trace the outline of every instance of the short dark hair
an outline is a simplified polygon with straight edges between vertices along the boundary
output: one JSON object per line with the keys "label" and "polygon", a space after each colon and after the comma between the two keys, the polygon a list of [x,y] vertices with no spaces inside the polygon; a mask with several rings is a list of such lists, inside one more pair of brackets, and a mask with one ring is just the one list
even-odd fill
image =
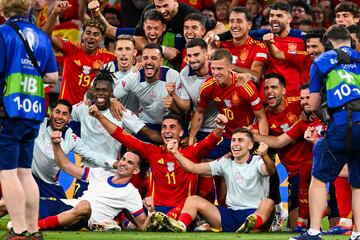
{"label": "short dark hair", "polygon": [[352,39],[349,31],[345,26],[341,25],[331,25],[326,32],[323,37],[324,39],[324,41],[331,40],[337,41],[340,40],[344,41]]}
{"label": "short dark hair", "polygon": [[339,12],[350,12],[353,16],[355,18],[359,18],[359,8],[355,3],[351,2],[341,2],[343,3],[339,3],[335,8],[335,14],[337,14]]}
{"label": "short dark hair", "polygon": [[359,42],[360,40],[360,25],[351,25],[346,28],[349,30],[350,34],[355,33],[355,35]]}
{"label": "short dark hair", "polygon": [[160,45],[152,43],[151,43],[149,44],[148,44],[144,47],[142,51],[144,52],[145,49],[155,49],[159,50],[161,58],[162,56],[163,58],[163,54],[162,47]]}
{"label": "short dark hair", "polygon": [[83,31],[85,31],[85,28],[88,27],[93,27],[97,28],[101,31],[102,35],[104,35],[106,31],[106,26],[102,19],[99,17],[94,17],[96,18],[92,18],[85,21],[83,25]]}
{"label": "short dark hair", "polygon": [[97,87],[96,86],[99,81],[105,81],[110,83],[112,89],[114,85],[114,80],[115,76],[114,76],[113,72],[109,71],[110,67],[109,68],[105,67],[106,68],[101,68],[95,77],[93,81],[93,87]]}
{"label": "short dark hair", "polygon": [[292,8],[296,6],[296,7],[300,7],[304,9],[306,14],[309,14],[307,15],[311,14],[311,10],[309,6],[304,2],[300,0],[301,1],[297,1],[292,4]]}
{"label": "short dark hair", "polygon": [[187,15],[184,19],[184,23],[189,20],[193,20],[199,22],[205,29],[206,25],[206,21],[207,21],[206,17],[199,13],[191,13]]}
{"label": "short dark hair", "polygon": [[288,12],[290,15],[291,13],[291,6],[286,2],[279,2],[275,3],[270,6],[270,10],[280,10]]}
{"label": "short dark hair", "polygon": [[104,15],[108,13],[116,15],[117,19],[120,20],[121,20],[122,16],[121,17],[121,12],[116,9],[117,8],[111,7],[107,7],[102,11],[102,15]]}
{"label": "short dark hair", "polygon": [[218,48],[220,49],[216,49],[212,54],[211,53],[210,60],[218,60],[227,59],[231,64],[232,60],[232,56],[228,49],[222,48]]}
{"label": "short dark hair", "polygon": [[164,22],[161,16],[157,11],[156,9],[149,9],[145,11],[143,19],[144,19],[143,23],[144,22],[147,20],[158,20],[162,22],[163,24]]}
{"label": "short dark hair", "polygon": [[254,142],[254,138],[253,134],[250,129],[242,127],[238,128],[237,128],[232,132],[232,136],[233,135],[237,133],[245,133],[247,137],[249,137],[252,142]]}
{"label": "short dark hair", "polygon": [[232,12],[237,13],[244,13],[245,17],[248,22],[252,22],[253,18],[252,14],[250,12],[247,8],[243,7],[242,7],[236,6],[238,7],[233,7],[230,12],[231,15]]}
{"label": "short dark hair", "polygon": [[306,83],[302,84],[300,88],[300,90],[309,89],[309,85],[310,87],[309,82]]}
{"label": "short dark hair", "polygon": [[321,40],[323,36],[325,33],[325,29],[313,29],[315,30],[311,30],[306,33],[305,38],[306,41],[312,38],[319,38]]}
{"label": "short dark hair", "polygon": [[192,48],[198,46],[202,49],[207,50],[208,48],[208,46],[206,42],[202,39],[198,38],[193,38],[195,39],[192,39],[188,42],[187,42],[185,47],[188,48]]}
{"label": "short dark hair", "polygon": [[163,116],[163,118],[162,122],[167,119],[172,119],[177,121],[181,126],[182,129],[184,125],[183,124],[183,120],[178,114],[172,113],[168,113],[170,114],[165,114],[167,115]]}
{"label": "short dark hair", "polygon": [[264,78],[266,81],[266,79],[275,78],[279,80],[280,85],[284,87],[284,88],[286,87],[286,83],[285,79],[281,74],[275,73],[268,73],[270,74],[266,74]]}
{"label": "short dark hair", "polygon": [[68,100],[64,99],[59,99],[52,108],[52,110],[58,106],[59,104],[67,106],[70,114],[72,113],[72,106],[70,102]]}

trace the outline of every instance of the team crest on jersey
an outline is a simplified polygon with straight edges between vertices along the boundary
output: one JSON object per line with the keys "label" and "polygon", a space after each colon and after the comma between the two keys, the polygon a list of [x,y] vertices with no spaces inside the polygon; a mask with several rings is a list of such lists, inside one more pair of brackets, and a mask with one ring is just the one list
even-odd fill
{"label": "team crest on jersey", "polygon": [[296,54],[297,48],[297,43],[291,42],[292,43],[288,43],[288,53],[291,54]]}
{"label": "team crest on jersey", "polygon": [[168,162],[166,163],[168,171],[170,172],[174,171],[175,167],[175,163],[173,162]]}
{"label": "team crest on jersey", "polygon": [[321,132],[324,131],[324,129],[323,125],[319,125],[314,128],[317,130],[318,134],[319,134],[323,133]]}
{"label": "team crest on jersey", "polygon": [[53,150],[52,143],[46,143],[45,148],[45,153],[48,155],[52,155],[53,154]]}
{"label": "team crest on jersey", "polygon": [[100,132],[104,132],[105,130],[102,124],[98,121],[97,121],[95,125],[95,129]]}
{"label": "team crest on jersey", "polygon": [[238,91],[234,91],[232,95],[232,96],[231,100],[233,105],[237,106],[238,105],[240,101],[239,96],[237,92]]}
{"label": "team crest on jersey", "polygon": [[232,106],[231,100],[227,99],[224,99],[224,101],[225,105],[229,108],[233,107]]}
{"label": "team crest on jersey", "polygon": [[90,74],[91,68],[92,67],[84,65],[82,70],[83,74],[87,75]]}
{"label": "team crest on jersey", "polygon": [[247,49],[243,49],[242,51],[241,49],[240,55],[240,59],[242,63],[244,63],[248,56],[249,52]]}
{"label": "team crest on jersey", "polygon": [[241,185],[242,181],[242,175],[240,173],[236,173],[235,178],[236,183],[239,185]]}
{"label": "team crest on jersey", "polygon": [[155,101],[157,97],[157,95],[155,91],[153,90],[151,90],[149,94],[149,96],[151,101]]}
{"label": "team crest on jersey", "polygon": [[289,124],[287,123],[283,123],[285,124],[281,124],[280,127],[281,128],[283,132],[287,132],[290,128]]}
{"label": "team crest on jersey", "polygon": [[295,123],[298,119],[297,115],[295,114],[290,112],[290,113],[287,114],[287,117],[291,124]]}

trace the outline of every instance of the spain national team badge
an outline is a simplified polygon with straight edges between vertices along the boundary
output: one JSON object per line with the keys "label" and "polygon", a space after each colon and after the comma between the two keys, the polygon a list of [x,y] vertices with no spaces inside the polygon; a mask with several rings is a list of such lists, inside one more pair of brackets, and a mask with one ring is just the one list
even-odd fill
{"label": "spain national team badge", "polygon": [[287,123],[283,123],[285,124],[280,125],[280,129],[281,128],[283,132],[287,132],[290,128],[289,124]]}
{"label": "spain national team badge", "polygon": [[232,99],[231,100],[233,105],[235,105],[235,106],[239,104],[240,101],[239,96],[237,92],[238,91],[234,91],[232,95]]}
{"label": "spain national team badge", "polygon": [[100,69],[103,65],[101,61],[97,60],[93,62],[93,69]]}
{"label": "spain national team badge", "polygon": [[298,119],[297,115],[291,112],[287,114],[287,117],[289,121],[291,124],[295,123]]}
{"label": "spain national team badge", "polygon": [[291,54],[296,54],[297,48],[297,43],[291,42],[289,43],[288,44],[288,53]]}
{"label": "spain national team badge", "polygon": [[92,67],[84,65],[82,70],[83,74],[87,75],[90,74],[91,68]]}
{"label": "spain national team badge", "polygon": [[166,165],[167,163],[167,168],[169,172],[170,172],[174,171],[175,167],[175,163],[173,162],[167,162]]}
{"label": "spain national team badge", "polygon": [[241,63],[244,63],[248,56],[249,51],[246,49],[242,49],[240,53],[240,57]]}
{"label": "spain national team badge", "polygon": [[240,173],[236,173],[235,178],[236,183],[239,185],[241,185],[242,181],[242,175]]}
{"label": "spain national team badge", "polygon": [[224,99],[224,101],[225,105],[229,108],[233,107],[232,106],[231,100],[227,99]]}

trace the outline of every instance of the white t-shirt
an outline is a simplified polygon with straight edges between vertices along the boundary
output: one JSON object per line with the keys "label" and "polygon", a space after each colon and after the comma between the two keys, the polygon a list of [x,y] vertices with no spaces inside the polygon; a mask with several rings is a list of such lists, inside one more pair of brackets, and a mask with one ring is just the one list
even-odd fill
{"label": "white t-shirt", "polygon": [[[119,70],[118,66],[118,62],[119,61],[115,60],[104,65],[104,69],[108,67],[110,71],[114,73],[115,78],[114,83],[114,89],[117,87],[122,88],[125,84],[120,82],[122,81],[127,81],[127,79],[125,78],[128,74],[132,73],[134,68],[132,67],[127,71],[124,72]],[[139,103],[137,97],[133,94],[130,93],[129,95],[121,99],[121,103],[128,109],[134,112],[135,113],[137,113],[139,109]]]}
{"label": "white t-shirt", "polygon": [[[51,136],[52,130],[49,125],[48,127],[49,119],[45,119],[40,126],[39,133],[35,141],[34,146],[34,150],[32,168],[32,173],[39,178],[44,181],[51,184],[58,184],[57,180],[57,176],[60,169],[57,165],[54,156],[53,147],[51,141]],[[65,154],[69,153],[71,151],[83,157],[83,160],[94,166],[103,167],[109,169],[117,159],[110,157],[106,154],[99,153],[88,147],[79,137],[74,134],[70,128],[68,128],[64,131],[62,139],[61,147]]]}
{"label": "white t-shirt", "polygon": [[91,168],[88,177],[85,181],[89,182],[88,189],[84,192],[83,196],[78,199],[68,199],[70,200],[61,199],[65,203],[74,206],[84,199],[89,202],[91,206],[91,216],[87,224],[102,222],[108,220],[113,220],[116,215],[124,209],[126,209],[133,214],[137,214],[143,212],[143,205],[141,197],[137,189],[131,183],[115,185],[111,180],[114,176],[114,174],[108,171],[106,171],[100,168]]}
{"label": "white t-shirt", "polygon": [[[81,123],[81,137],[86,144],[93,149],[95,149],[99,152],[107,155],[113,158],[117,159],[119,150],[121,146],[121,143],[108,134],[106,130],[99,121],[95,118],[89,115],[88,110],[89,110],[89,106],[83,103],[73,106],[72,116],[74,121],[77,121]],[[123,112],[123,115],[121,121],[116,120],[111,114],[110,110],[108,109],[100,112],[110,121],[118,126],[122,127],[126,127],[134,133],[138,133],[145,125],[136,115],[129,110]]]}
{"label": "white t-shirt", "polygon": [[[189,65],[186,65],[180,73],[180,79],[185,93],[183,93],[184,99],[191,99],[192,107],[195,112],[200,95],[200,89],[203,83],[206,79],[210,77],[209,74],[205,76],[201,77],[197,76],[195,72],[191,69]],[[204,110],[203,122],[200,131],[211,132],[215,127],[215,119],[219,112],[215,102],[210,102],[208,108]]]}
{"label": "white t-shirt", "polygon": [[267,197],[269,192],[269,176],[264,176],[261,171],[261,165],[264,163],[261,157],[257,155],[252,155],[250,160],[246,163],[240,164],[231,159],[223,157],[217,161],[210,162],[211,172],[213,176],[222,176],[225,178],[227,189],[226,203],[228,207],[234,210],[238,210],[254,208],[258,208],[261,200]]}
{"label": "white t-shirt", "polygon": [[138,98],[140,107],[138,113],[139,118],[146,123],[157,124],[161,124],[163,117],[167,112],[163,105],[163,98],[169,95],[166,89],[166,83],[172,82],[176,82],[176,93],[180,98],[184,97],[179,93],[183,92],[181,90],[182,86],[180,83],[180,76],[178,72],[173,69],[163,66],[158,70],[161,71],[160,79],[152,83],[147,82],[144,74],[144,70],[141,70],[135,73],[130,73],[122,80],[122,84],[117,86],[114,90],[114,96],[121,101],[131,93],[133,93]]}

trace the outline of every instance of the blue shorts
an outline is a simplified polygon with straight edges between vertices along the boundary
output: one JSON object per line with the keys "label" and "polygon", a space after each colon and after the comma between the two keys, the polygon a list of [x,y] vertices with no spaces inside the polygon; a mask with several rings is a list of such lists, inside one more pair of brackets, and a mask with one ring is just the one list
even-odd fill
{"label": "blue shorts", "polygon": [[339,217],[340,216],[338,206],[336,195],[336,191],[334,183],[332,183],[334,182],[330,183],[328,195],[328,206],[329,210],[328,217],[331,218]]}
{"label": "blue shorts", "polygon": [[245,221],[248,216],[252,214],[257,210],[255,209],[234,210],[224,207],[219,206],[217,207],[220,213],[221,217],[221,223],[222,231],[225,232],[235,232]]}
{"label": "blue shorts", "polygon": [[298,194],[300,179],[300,175],[298,172],[297,174],[293,176],[288,178],[288,206],[289,212],[299,207]]}
{"label": "blue shorts", "polygon": [[316,143],[313,150],[314,154],[312,173],[314,177],[325,183],[334,181],[339,174],[345,164],[348,163],[349,171],[349,182],[352,187],[360,188],[360,146],[359,142],[360,136],[360,122],[356,122],[352,124],[352,151],[347,150],[346,141],[347,129],[347,125],[336,125],[331,123],[324,138],[319,139]]}
{"label": "blue shorts", "polygon": [[[230,146],[231,140],[223,136],[216,146],[206,157],[209,159],[215,160],[221,157],[230,152]],[[210,134],[209,132],[205,132],[199,131],[196,136],[198,142],[204,139],[204,138]]]}
{"label": "blue shorts", "polygon": [[39,211],[39,219],[42,219],[49,216],[54,216],[71,209],[74,208],[71,206],[66,204],[59,199],[55,198],[40,198]]}
{"label": "blue shorts", "polygon": [[34,122],[33,126],[28,126],[31,121],[19,119],[13,119],[7,118],[5,119],[0,119],[0,170],[7,170],[19,168],[31,168],[33,156],[34,141],[38,134],[38,129],[39,123]]}
{"label": "blue shorts", "polygon": [[54,184],[51,184],[44,181],[34,175],[33,176],[39,188],[40,196],[41,197],[48,198],[52,197],[60,199],[65,199],[67,198],[64,190],[62,186]]}

